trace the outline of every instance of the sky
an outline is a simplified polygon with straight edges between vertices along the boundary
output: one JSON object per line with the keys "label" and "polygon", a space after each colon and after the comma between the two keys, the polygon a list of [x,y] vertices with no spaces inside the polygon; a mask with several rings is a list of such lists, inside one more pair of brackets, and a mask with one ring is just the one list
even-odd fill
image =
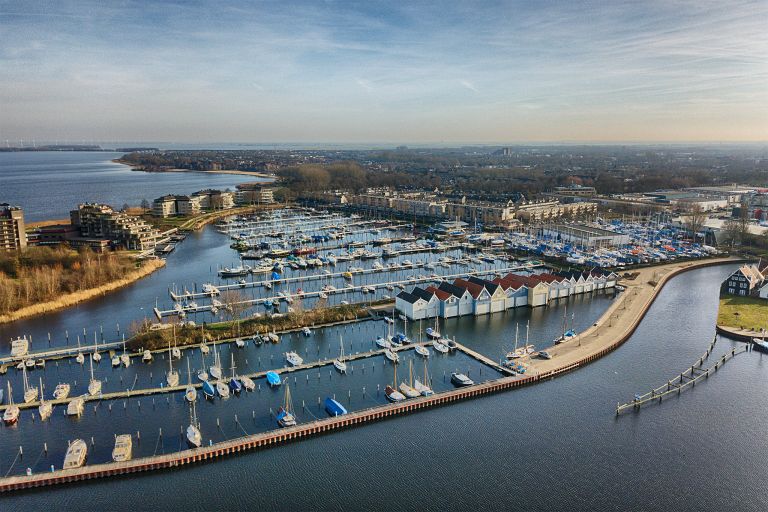
{"label": "sky", "polygon": [[768,141],[768,1],[663,0],[623,1],[358,1],[201,1],[163,2],[63,0],[32,2],[0,0],[0,142],[59,141],[297,142],[470,143],[567,142]]}

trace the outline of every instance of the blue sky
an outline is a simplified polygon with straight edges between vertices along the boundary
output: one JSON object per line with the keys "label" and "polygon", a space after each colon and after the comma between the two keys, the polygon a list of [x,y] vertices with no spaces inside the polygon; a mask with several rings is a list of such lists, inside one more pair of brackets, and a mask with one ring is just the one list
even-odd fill
{"label": "blue sky", "polygon": [[0,139],[164,141],[327,142],[390,142],[394,143],[572,141],[768,141],[768,2],[661,1],[551,2],[371,2],[92,2],[88,1],[0,2]]}

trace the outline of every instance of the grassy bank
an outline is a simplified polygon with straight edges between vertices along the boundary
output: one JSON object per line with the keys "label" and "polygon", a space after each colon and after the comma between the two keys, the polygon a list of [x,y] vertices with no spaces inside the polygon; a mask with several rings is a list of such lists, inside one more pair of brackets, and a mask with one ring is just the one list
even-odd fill
{"label": "grassy bank", "polygon": [[723,296],[720,300],[717,322],[719,325],[741,329],[748,329],[759,332],[761,328],[768,329],[768,300],[750,297],[728,296]]}
{"label": "grassy bank", "polygon": [[[195,327],[181,326],[175,329],[176,344],[179,346],[197,344],[222,339],[230,339],[238,336],[247,337],[257,334],[264,334],[268,332],[298,329],[305,326],[310,327],[357,319],[368,315],[367,306],[351,304],[304,311],[299,311],[275,317],[264,316],[242,320],[238,322],[232,321],[213,323]],[[174,329],[150,330],[149,325],[135,326],[136,334],[128,341],[128,345],[131,350],[147,349],[152,350],[167,348],[169,343],[173,344]]]}
{"label": "grassy bank", "polygon": [[[132,283],[148,275],[165,265],[165,260],[147,260],[137,264],[132,258],[127,271],[114,276],[101,284],[88,287],[82,287],[68,293],[61,290],[48,300],[39,301],[14,309],[9,310],[0,315],[0,323],[6,323],[72,306],[80,302],[94,298]],[[27,284],[14,283],[6,277],[0,277],[0,290],[4,296],[12,292],[27,287]],[[46,276],[51,275],[49,271],[42,270],[38,273]]]}

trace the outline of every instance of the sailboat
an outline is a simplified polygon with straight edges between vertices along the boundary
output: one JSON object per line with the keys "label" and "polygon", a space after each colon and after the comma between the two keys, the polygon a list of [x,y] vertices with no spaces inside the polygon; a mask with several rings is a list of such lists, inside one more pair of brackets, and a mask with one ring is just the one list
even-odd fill
{"label": "sailboat", "polygon": [[239,379],[246,391],[252,391],[254,390],[256,386],[254,382],[250,377],[244,376],[240,376]]}
{"label": "sailboat", "polygon": [[202,438],[201,433],[199,427],[199,423],[197,419],[195,405],[194,400],[190,405],[190,423],[187,428],[186,433],[186,437],[187,441],[193,448],[197,448],[201,446],[202,442]]}
{"label": "sailboat", "polygon": [[289,386],[287,383],[285,387],[284,404],[280,408],[276,417],[279,427],[286,427],[295,426],[297,422],[293,412],[293,406]]}
{"label": "sailboat", "polygon": [[28,403],[32,402],[37,399],[38,395],[38,388],[29,385],[26,367],[24,367],[22,371],[23,371],[24,400],[24,403]]}
{"label": "sailboat", "polygon": [[126,368],[130,366],[131,362],[130,356],[126,353],[126,347],[124,339],[123,341],[123,352],[121,356],[120,355],[120,359],[124,367],[126,367]]}
{"label": "sailboat", "polygon": [[399,362],[399,355],[391,349],[387,348],[384,352],[385,357],[391,361],[396,364]]}
{"label": "sailboat", "polygon": [[204,380],[202,384],[202,389],[204,394],[206,398],[214,398],[216,393],[214,386],[208,380]]}
{"label": "sailboat", "polygon": [[333,364],[336,369],[341,373],[346,373],[347,369],[347,365],[344,361],[344,350],[343,341],[340,335],[340,353],[339,357],[334,360]]}
{"label": "sailboat", "polygon": [[94,351],[92,355],[93,361],[97,362],[96,363],[100,362],[102,356],[101,355],[98,351],[98,339],[96,334],[94,331]]}
{"label": "sailboat", "polygon": [[118,355],[114,355],[111,359],[111,363],[112,367],[119,367],[121,363],[120,358]]}
{"label": "sailboat", "polygon": [[90,360],[90,372],[91,376],[90,381],[88,387],[88,392],[92,397],[100,393],[102,389],[102,384],[100,380],[94,378],[93,363],[93,359],[91,355]]}
{"label": "sailboat", "polygon": [[187,360],[188,366],[188,384],[185,391],[185,399],[190,402],[196,401],[197,397],[197,393],[196,388],[192,385],[191,378],[191,374],[190,363],[189,359]]}
{"label": "sailboat", "polygon": [[229,382],[229,387],[233,392],[238,393],[242,390],[242,385],[240,381],[237,377],[235,371],[234,355],[231,353],[231,366],[232,374],[231,378]]}
{"label": "sailboat", "polygon": [[393,402],[398,402],[403,401],[407,398],[403,394],[396,390],[393,386],[397,386],[397,365],[393,365],[394,371],[394,378],[392,386],[388,385],[385,388],[385,395],[388,401]]}
{"label": "sailboat", "polygon": [[208,380],[208,374],[205,370],[205,352],[203,352],[202,347],[201,345],[201,369],[198,371],[197,376],[200,381],[205,382]]}
{"label": "sailboat", "polygon": [[519,325],[516,323],[515,338],[515,343],[513,351],[507,353],[506,357],[509,359],[515,359],[523,357],[527,354],[526,347],[518,348],[518,329]]}
{"label": "sailboat", "polygon": [[20,408],[14,404],[13,399],[12,390],[10,381],[8,381],[8,405],[5,410],[3,414],[3,420],[6,425],[11,425],[17,423],[20,412]]}
{"label": "sailboat", "polygon": [[424,371],[423,382],[418,379],[418,378],[414,380],[413,386],[415,390],[419,392],[423,396],[428,396],[434,394],[433,390],[429,386],[429,378],[427,368],[427,362],[428,361],[424,360]]}
{"label": "sailboat", "polygon": [[209,372],[212,378],[217,379],[221,379],[222,373],[219,353],[218,352],[215,343],[213,348],[214,356],[214,364],[209,368]]}
{"label": "sailboat", "polygon": [[169,353],[168,357],[169,363],[169,370],[166,376],[166,381],[169,387],[173,387],[178,386],[179,382],[179,376],[178,371],[173,370],[172,362],[173,358],[171,352],[170,341],[169,343]]}
{"label": "sailboat", "polygon": [[413,386],[413,369],[412,360],[410,360],[409,365],[409,383],[404,382],[400,383],[399,388],[400,392],[408,398],[415,398],[421,395]]}
{"label": "sailboat", "polygon": [[564,310],[563,322],[562,327],[563,331],[562,335],[554,339],[554,343],[557,344],[562,343],[569,340],[575,336],[575,331],[572,329],[567,329],[567,304]]}
{"label": "sailboat", "polygon": [[84,356],[80,350],[80,339],[79,335],[77,336],[78,352],[76,358],[75,358],[77,363],[82,365],[83,363],[84,365]]}
{"label": "sailboat", "polygon": [[438,318],[437,316],[435,319],[435,327],[433,328],[430,327],[426,329],[426,333],[428,337],[435,339],[440,339],[441,335],[439,331]]}
{"label": "sailboat", "polygon": [[219,395],[223,399],[228,399],[230,395],[230,391],[228,385],[222,380],[217,380],[215,384],[215,388]]}
{"label": "sailboat", "polygon": [[40,401],[39,405],[38,410],[41,420],[45,420],[51,416],[53,408],[52,404],[44,400],[44,395],[42,379],[41,377],[39,382],[40,386]]}

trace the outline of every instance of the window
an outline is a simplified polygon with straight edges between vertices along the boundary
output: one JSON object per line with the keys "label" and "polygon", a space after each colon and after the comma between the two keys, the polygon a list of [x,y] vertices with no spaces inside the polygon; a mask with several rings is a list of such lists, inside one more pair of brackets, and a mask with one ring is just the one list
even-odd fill
{"label": "window", "polygon": [[729,288],[728,289],[728,293],[731,294],[735,294],[735,288],[731,287]]}
{"label": "window", "polygon": [[740,295],[745,296],[746,294],[746,290],[740,290]]}

